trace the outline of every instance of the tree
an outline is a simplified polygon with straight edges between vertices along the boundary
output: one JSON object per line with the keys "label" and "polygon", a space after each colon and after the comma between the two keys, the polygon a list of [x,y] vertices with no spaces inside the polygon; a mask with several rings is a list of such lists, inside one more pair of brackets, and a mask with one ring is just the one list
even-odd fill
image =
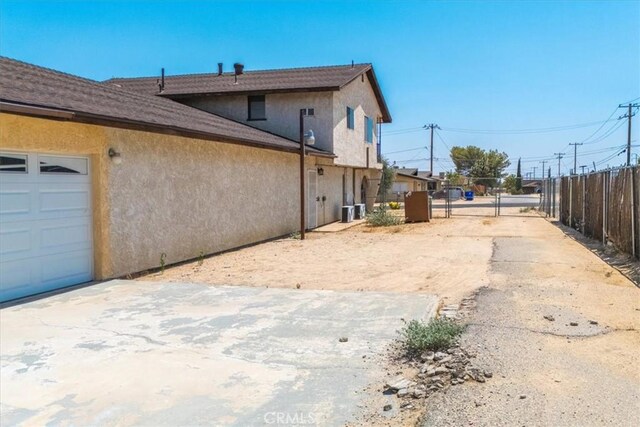
{"label": "tree", "polygon": [[485,153],[481,148],[474,146],[463,147],[455,146],[451,148],[450,156],[456,168],[456,172],[466,177],[471,176],[471,170],[478,161],[482,159]]}
{"label": "tree", "polygon": [[506,177],[503,182],[504,187],[507,192],[513,194],[516,192],[516,186],[517,180],[516,175],[512,174]]}
{"label": "tree", "polygon": [[516,177],[515,188],[515,193],[518,194],[522,192],[522,186],[521,165],[521,159],[519,158],[518,160]]}
{"label": "tree", "polygon": [[506,153],[495,150],[486,151],[478,147],[474,146],[462,147],[454,146],[451,150],[451,156],[452,160],[456,166],[456,172],[468,178],[471,178],[476,184],[480,184],[489,187],[496,187],[498,179],[502,177],[504,170],[511,164]]}
{"label": "tree", "polygon": [[383,156],[382,161],[382,166],[383,164],[381,180],[379,187],[379,194],[381,198],[383,203],[386,202],[386,197],[389,191],[392,187],[393,183],[395,179],[395,169],[389,164],[389,160]]}

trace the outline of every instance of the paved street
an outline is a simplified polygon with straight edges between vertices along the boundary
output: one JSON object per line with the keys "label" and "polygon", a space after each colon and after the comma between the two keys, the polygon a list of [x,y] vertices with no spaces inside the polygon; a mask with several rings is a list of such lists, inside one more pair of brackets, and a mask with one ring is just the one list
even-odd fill
{"label": "paved street", "polygon": [[426,318],[435,313],[437,299],[425,294],[367,293],[210,286],[196,284],[113,281],[1,310],[1,353],[2,365],[0,383],[2,425],[232,425],[243,426],[254,425],[303,423],[319,425],[342,425],[356,410],[361,397],[358,392],[369,383],[380,381],[379,355],[402,325],[401,318]]}

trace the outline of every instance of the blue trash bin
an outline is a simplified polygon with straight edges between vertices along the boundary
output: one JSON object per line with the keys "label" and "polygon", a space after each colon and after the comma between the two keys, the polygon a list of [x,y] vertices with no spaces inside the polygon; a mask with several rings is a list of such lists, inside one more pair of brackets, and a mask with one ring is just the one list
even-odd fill
{"label": "blue trash bin", "polygon": [[470,201],[474,200],[474,192],[472,191],[466,191],[465,194],[465,200]]}

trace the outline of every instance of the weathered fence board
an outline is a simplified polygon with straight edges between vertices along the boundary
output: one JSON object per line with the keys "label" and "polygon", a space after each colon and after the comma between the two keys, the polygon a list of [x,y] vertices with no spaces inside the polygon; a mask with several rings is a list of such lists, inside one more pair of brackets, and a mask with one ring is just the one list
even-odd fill
{"label": "weathered fence board", "polygon": [[[582,175],[576,175],[568,177],[562,177],[557,187],[560,194],[558,217],[562,223],[575,229],[592,238],[597,239],[605,243],[609,242],[621,251],[634,255],[640,259],[640,168],[635,166]],[[548,192],[544,197],[549,200],[553,200],[556,196],[552,179],[546,187]],[[547,214],[551,215],[550,209],[546,209]]]}

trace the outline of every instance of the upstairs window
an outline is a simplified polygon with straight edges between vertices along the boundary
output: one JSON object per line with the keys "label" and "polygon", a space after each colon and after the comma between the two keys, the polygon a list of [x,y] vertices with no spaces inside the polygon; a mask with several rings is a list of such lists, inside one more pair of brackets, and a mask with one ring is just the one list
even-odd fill
{"label": "upstairs window", "polygon": [[354,129],[354,110],[350,107],[346,107],[347,109],[347,128],[350,129]]}
{"label": "upstairs window", "polygon": [[259,95],[257,96],[248,96],[248,120],[266,120],[265,95]]}
{"label": "upstairs window", "polygon": [[374,124],[373,119],[369,118],[370,117],[365,116],[365,140],[368,144],[373,142]]}

